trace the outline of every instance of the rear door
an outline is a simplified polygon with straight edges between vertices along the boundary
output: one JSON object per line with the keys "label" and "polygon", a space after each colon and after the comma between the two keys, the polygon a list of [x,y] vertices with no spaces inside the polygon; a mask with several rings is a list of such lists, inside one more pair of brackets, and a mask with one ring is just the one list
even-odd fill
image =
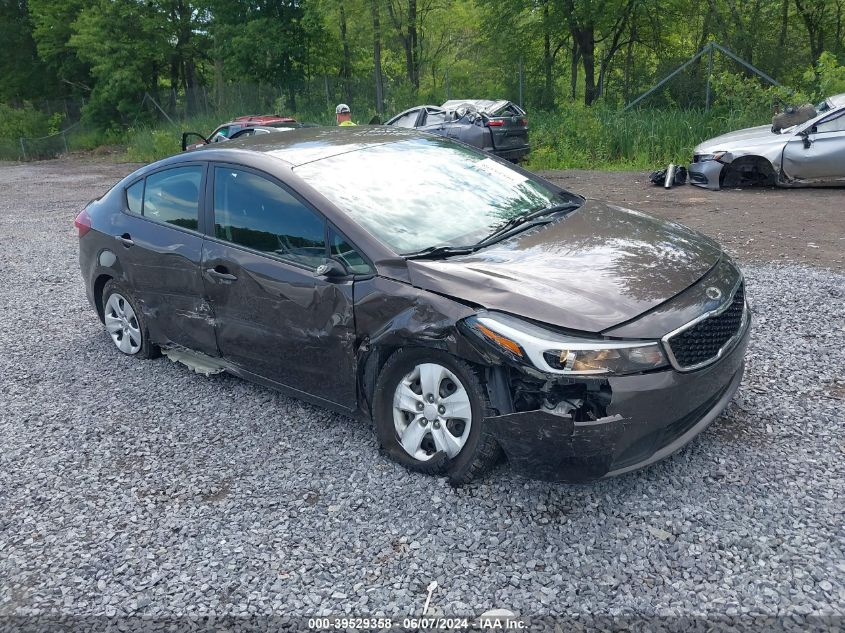
{"label": "rear door", "polygon": [[528,135],[527,118],[524,111],[515,104],[509,102],[504,105],[495,109],[489,116],[488,126],[491,132],[494,150],[499,151],[523,148],[528,145]]}
{"label": "rear door", "polygon": [[200,269],[203,237],[203,218],[198,209],[202,208],[206,167],[205,163],[191,163],[163,169],[150,174],[126,187],[126,212],[116,217],[112,229],[116,242],[114,249],[130,290],[137,298],[147,319],[152,337],[159,344],[175,343],[213,356],[217,354],[216,340],[209,307],[203,298],[204,290]]}
{"label": "rear door", "polygon": [[840,184],[845,182],[845,108],[819,121],[806,132],[806,143],[803,136],[796,135],[786,144],[782,162],[784,174],[790,179],[819,184]]}
{"label": "rear door", "polygon": [[326,239],[327,225],[323,216],[283,183],[266,174],[240,166],[217,164],[210,169],[213,224],[203,248],[203,279],[215,316],[217,343],[223,357],[245,371],[290,388],[348,408],[355,407],[356,389],[354,348],[353,277],[329,280],[315,275],[328,253]]}

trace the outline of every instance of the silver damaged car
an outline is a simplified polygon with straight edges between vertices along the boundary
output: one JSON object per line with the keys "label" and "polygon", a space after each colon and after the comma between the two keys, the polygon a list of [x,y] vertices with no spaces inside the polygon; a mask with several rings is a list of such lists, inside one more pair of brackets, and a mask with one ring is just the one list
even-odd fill
{"label": "silver damaged car", "polygon": [[786,187],[815,186],[845,186],[845,93],[828,98],[816,107],[816,116],[807,121],[775,132],[772,126],[759,126],[728,133],[703,142],[694,149],[693,161],[689,168],[689,183],[717,191],[721,187],[735,187],[759,185],[774,185]]}

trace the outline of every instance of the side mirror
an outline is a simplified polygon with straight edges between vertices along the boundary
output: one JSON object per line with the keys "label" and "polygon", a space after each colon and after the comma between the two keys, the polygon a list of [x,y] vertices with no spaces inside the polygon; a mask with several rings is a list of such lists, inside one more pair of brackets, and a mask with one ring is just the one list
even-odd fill
{"label": "side mirror", "polygon": [[369,122],[369,125],[381,125],[381,120],[379,116],[380,115],[374,115]]}
{"label": "side mirror", "polygon": [[815,125],[813,127],[800,133],[801,138],[802,136],[803,145],[805,149],[809,149],[812,145],[812,141],[810,140],[809,135],[816,132]]}
{"label": "side mirror", "polygon": [[320,277],[324,277],[328,279],[335,279],[349,276],[346,270],[338,261],[332,259],[327,259],[315,270],[315,276]]}

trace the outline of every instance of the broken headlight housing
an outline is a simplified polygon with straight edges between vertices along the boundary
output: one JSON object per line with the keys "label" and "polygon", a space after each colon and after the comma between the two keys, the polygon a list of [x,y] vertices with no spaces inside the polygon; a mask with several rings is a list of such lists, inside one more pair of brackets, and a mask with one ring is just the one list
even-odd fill
{"label": "broken headlight housing", "polygon": [[634,341],[584,338],[561,334],[503,313],[483,311],[467,319],[464,323],[482,340],[514,360],[530,364],[544,372],[571,375],[621,375],[645,372],[668,366],[668,362],[658,341]]}
{"label": "broken headlight housing", "polygon": [[719,151],[714,153],[702,154],[698,154],[698,161],[701,162],[705,161],[714,160],[718,161],[725,156],[729,152],[725,151]]}

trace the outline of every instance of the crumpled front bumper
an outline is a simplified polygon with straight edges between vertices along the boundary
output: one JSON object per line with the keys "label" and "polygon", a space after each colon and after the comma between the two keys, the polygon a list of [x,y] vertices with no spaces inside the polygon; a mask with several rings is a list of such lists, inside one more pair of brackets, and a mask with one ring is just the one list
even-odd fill
{"label": "crumpled front bumper", "polygon": [[720,190],[720,177],[724,164],[716,160],[706,160],[691,163],[688,168],[688,183],[701,187],[713,190]]}
{"label": "crumpled front bumper", "polygon": [[542,410],[515,413],[485,418],[485,422],[504,450],[515,473],[536,479],[580,483],[618,475],[650,465],[667,457],[681,449],[715,420],[728,404],[740,384],[744,369],[744,355],[750,336],[750,323],[733,349],[717,362],[698,371],[683,373],[672,370],[608,379],[612,394],[606,417],[587,422],[579,422],[567,415],[558,415]]}

